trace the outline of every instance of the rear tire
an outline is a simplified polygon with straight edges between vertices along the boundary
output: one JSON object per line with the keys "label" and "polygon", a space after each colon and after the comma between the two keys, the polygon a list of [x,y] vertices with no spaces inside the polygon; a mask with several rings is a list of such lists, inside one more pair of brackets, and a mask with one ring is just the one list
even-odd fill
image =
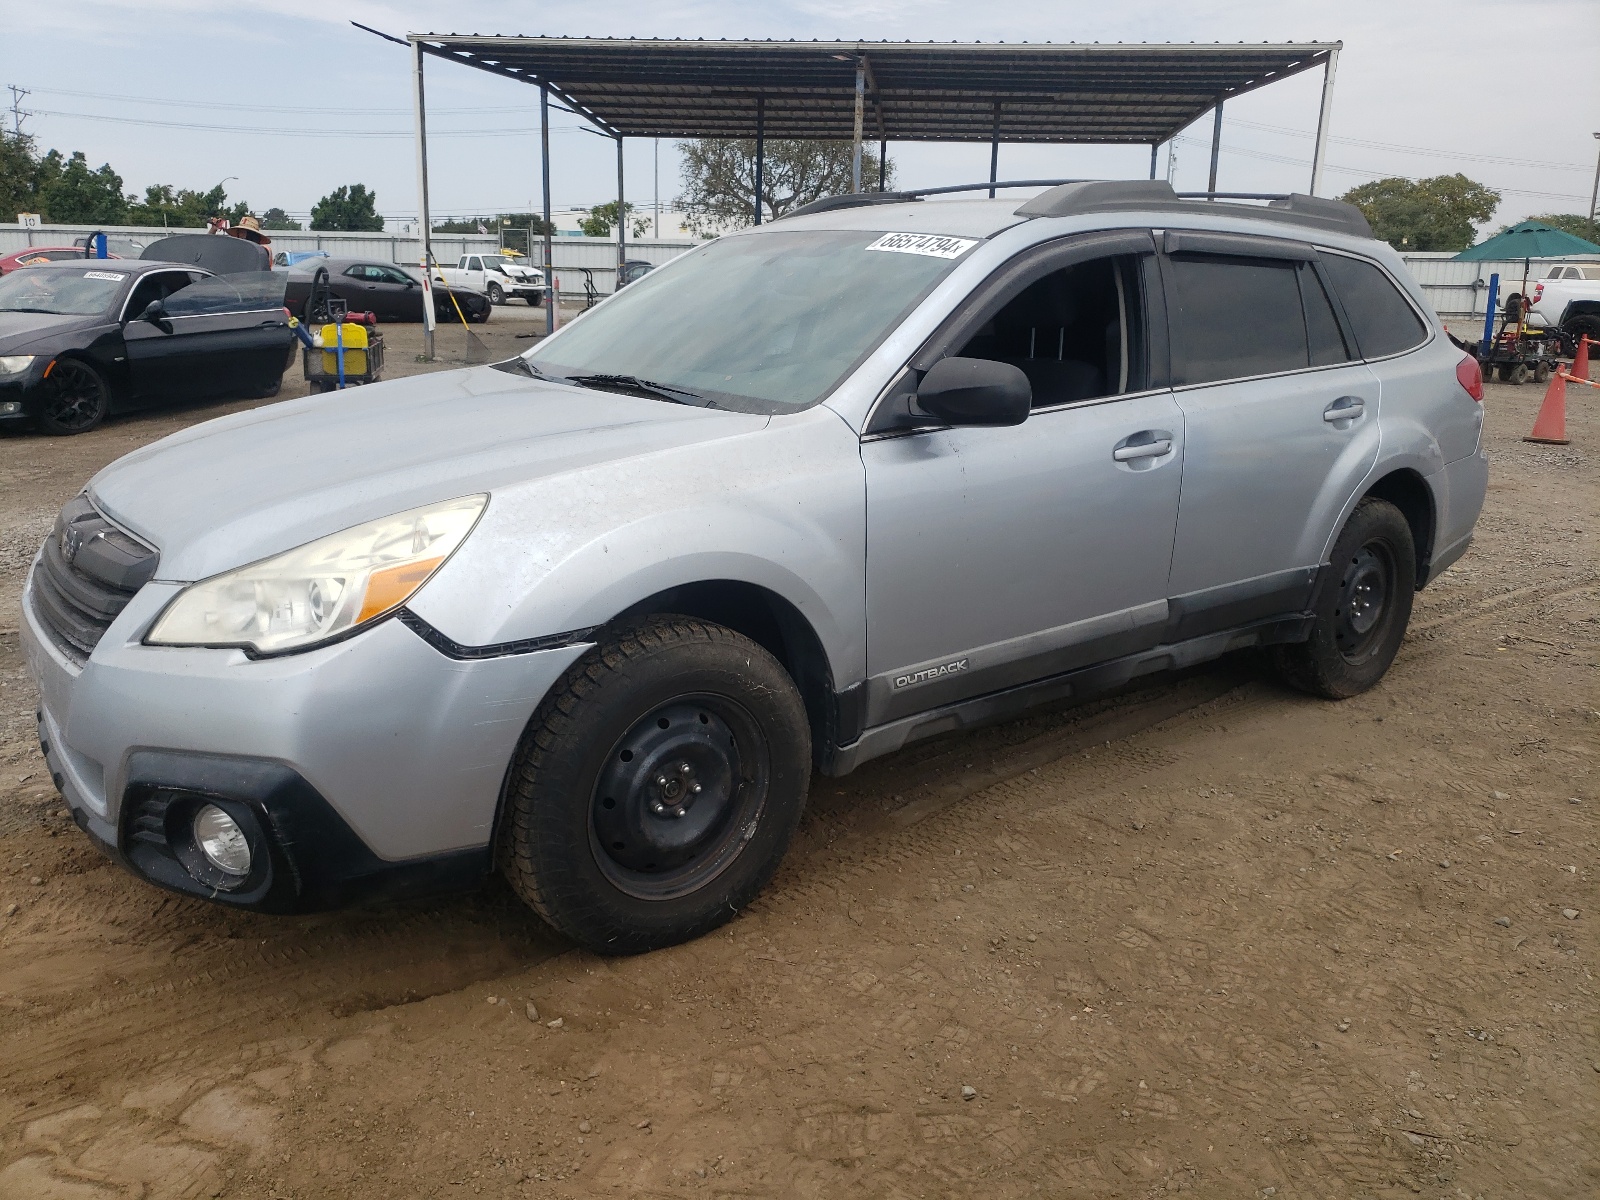
{"label": "rear tire", "polygon": [[758,644],[724,627],[687,617],[659,616],[613,631],[569,669],[531,719],[511,766],[498,848],[501,866],[513,889],[554,929],[598,954],[634,954],[687,941],[727,922],[759,893],[778,866],[803,812],[811,769],[809,725],[799,692],[781,665]]}
{"label": "rear tire", "polygon": [[88,432],[101,424],[109,412],[110,391],[101,375],[88,363],[72,358],[56,359],[45,386],[43,402],[35,416],[36,427],[43,433],[53,436],[69,436]]}
{"label": "rear tire", "polygon": [[1410,527],[1398,508],[1384,500],[1369,497],[1360,501],[1337,539],[1331,558],[1335,574],[1322,589],[1311,634],[1306,642],[1274,648],[1273,661],[1280,676],[1294,688],[1329,699],[1345,699],[1370,689],[1386,674],[1404,638],[1412,607],[1416,577],[1415,547]]}
{"label": "rear tire", "polygon": [[1515,385],[1519,386],[1527,382],[1530,377],[1530,371],[1527,365],[1519,362],[1510,369],[1510,382]]}
{"label": "rear tire", "polygon": [[1565,324],[1564,330],[1575,342],[1579,337],[1586,336],[1594,340],[1600,340],[1600,316],[1584,315],[1573,318]]}

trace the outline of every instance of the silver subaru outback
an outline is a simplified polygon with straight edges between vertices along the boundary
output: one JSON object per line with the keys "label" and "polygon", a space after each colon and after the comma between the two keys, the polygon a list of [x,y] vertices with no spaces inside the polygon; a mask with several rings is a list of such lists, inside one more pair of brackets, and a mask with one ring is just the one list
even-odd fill
{"label": "silver subaru outback", "polygon": [[105,851],[150,883],[230,905],[279,913],[475,883],[497,867],[538,915],[575,941],[603,953],[638,952],[692,938],[730,919],[770,878],[799,822],[813,769],[837,775],[913,741],[1255,645],[1295,687],[1335,700],[1376,685],[1404,637],[1414,594],[1466,551],[1487,487],[1477,364],[1454,347],[1400,262],[1348,205],[1296,195],[1262,206],[1179,199],[1164,182],[1061,185],[1023,203],[867,194],[834,199],[685,253],[512,361],[278,404],[193,427],[114,462],[62,511],[26,582],[24,641],[40,695],[39,735],[54,778],[82,829]]}

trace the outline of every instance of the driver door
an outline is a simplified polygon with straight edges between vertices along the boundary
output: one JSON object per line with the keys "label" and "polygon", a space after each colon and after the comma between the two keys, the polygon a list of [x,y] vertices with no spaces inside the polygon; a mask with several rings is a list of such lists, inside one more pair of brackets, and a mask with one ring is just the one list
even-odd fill
{"label": "driver door", "polygon": [[1162,639],[1182,466],[1183,416],[1166,385],[1162,296],[1148,232],[1077,238],[1040,249],[1006,267],[963,306],[964,322],[937,335],[906,371],[908,389],[933,362],[950,354],[1011,362],[1030,378],[1034,410],[1016,427],[916,427],[875,432],[876,414],[861,445],[867,479],[868,726],[878,725],[1148,648]]}
{"label": "driver door", "polygon": [[148,273],[134,286],[124,309],[122,323],[128,373],[134,398],[140,402],[190,398],[200,393],[200,380],[196,373],[193,340],[181,335],[170,319],[164,317],[158,322],[144,321],[140,316],[153,301],[165,302],[193,282],[206,277],[195,271],[174,270]]}

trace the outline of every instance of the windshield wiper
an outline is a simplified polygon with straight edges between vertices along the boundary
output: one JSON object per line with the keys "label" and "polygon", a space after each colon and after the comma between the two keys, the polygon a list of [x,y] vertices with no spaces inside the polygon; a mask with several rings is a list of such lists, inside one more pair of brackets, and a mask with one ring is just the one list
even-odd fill
{"label": "windshield wiper", "polygon": [[709,406],[711,402],[696,392],[626,374],[580,374],[565,377],[564,381],[601,390],[616,390],[629,391],[678,403]]}

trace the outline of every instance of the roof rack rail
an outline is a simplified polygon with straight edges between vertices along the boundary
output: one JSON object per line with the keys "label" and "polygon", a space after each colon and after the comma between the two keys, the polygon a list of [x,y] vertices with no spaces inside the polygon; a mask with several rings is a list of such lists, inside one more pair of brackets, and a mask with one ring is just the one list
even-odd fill
{"label": "roof rack rail", "polygon": [[889,192],[852,193],[826,197],[797,208],[777,219],[847,208],[888,203],[915,202],[926,196],[984,190],[1030,187],[1050,187],[1064,184],[1086,182],[1078,179],[1037,179],[1038,180],[990,181]]}
{"label": "roof rack rail", "polygon": [[1360,237],[1372,238],[1371,228],[1359,209],[1345,202],[1295,193],[1175,192],[1166,181],[1126,180],[1080,182],[1055,187],[1029,200],[1016,210],[1016,215],[1027,217],[1063,216],[1113,209],[1150,209],[1172,211],[1192,211],[1192,201],[1223,202],[1253,200],[1269,202],[1265,205],[1229,204],[1232,214],[1292,223],[1318,225]]}
{"label": "roof rack rail", "polygon": [[772,219],[780,220],[798,216],[856,207],[883,204],[912,202],[920,199],[919,195],[907,192],[887,192],[851,193],[821,198]]}
{"label": "roof rack rail", "polygon": [[784,214],[784,218],[860,206],[921,201],[924,197],[954,193],[1027,187],[1049,188],[1014,210],[1017,216],[1033,218],[1119,210],[1193,211],[1192,202],[1267,201],[1265,205],[1228,204],[1231,214],[1292,223],[1317,225],[1363,238],[1374,236],[1361,210],[1346,202],[1294,193],[1238,192],[1176,192],[1166,180],[1033,179],[974,183],[890,192],[854,193],[823,198]]}

